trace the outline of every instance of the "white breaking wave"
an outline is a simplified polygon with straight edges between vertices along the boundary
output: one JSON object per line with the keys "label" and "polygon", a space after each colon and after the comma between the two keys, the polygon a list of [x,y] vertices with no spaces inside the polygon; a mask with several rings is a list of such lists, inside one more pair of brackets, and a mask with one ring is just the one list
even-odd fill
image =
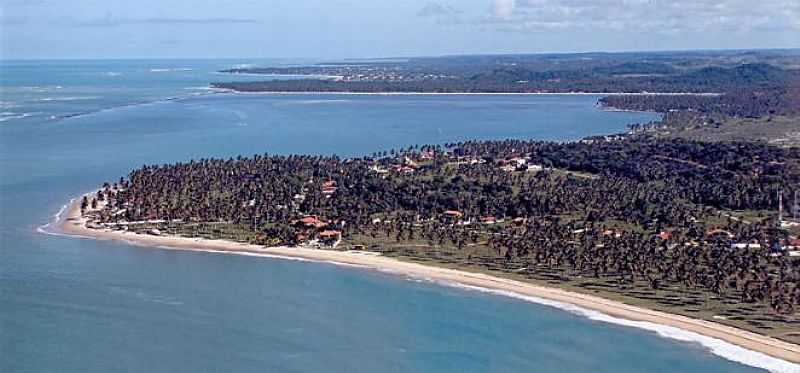
{"label": "white breaking wave", "polygon": [[317,99],[315,100],[297,100],[281,102],[275,103],[276,106],[287,105],[309,105],[322,104],[339,103],[343,103],[352,102],[352,100],[344,99]]}
{"label": "white breaking wave", "polygon": [[112,286],[108,289],[110,294],[133,297],[145,302],[162,304],[174,306],[179,306],[185,303],[176,298],[168,296],[153,294],[143,290],[133,289],[117,286]]}
{"label": "white breaking wave", "polygon": [[728,360],[778,373],[800,373],[800,365],[766,355],[762,353],[746,349],[716,338],[706,336],[674,327],[649,322],[629,320],[608,315],[597,311],[591,310],[574,305],[542,298],[524,295],[509,291],[492,289],[452,282],[424,279],[429,281],[448,286],[509,297],[556,308],[586,317],[592,320],[642,329],[655,332],[662,337],[686,342],[697,343],[708,349],[712,353]]}
{"label": "white breaking wave", "polygon": [[96,96],[66,96],[64,97],[47,97],[39,99],[39,101],[49,102],[50,101],[70,101],[89,100],[98,99],[102,97]]}
{"label": "white breaking wave", "polygon": [[17,88],[24,91],[30,91],[42,93],[44,92],[48,92],[54,90],[63,89],[63,86],[57,85],[55,86],[25,86],[15,87]]}
{"label": "white breaking wave", "polygon": [[193,71],[193,69],[189,68],[152,68],[148,71],[153,72],[168,72],[187,71]]}
{"label": "white breaking wave", "polygon": [[18,107],[18,106],[15,102],[7,101],[0,101],[0,109],[8,109]]}
{"label": "white breaking wave", "polygon": [[49,222],[36,228],[37,232],[45,234],[56,235],[64,235],[66,234],[61,234],[57,232],[51,231],[50,228],[57,224],[61,221],[62,216],[66,211],[71,204],[75,201],[77,197],[71,199],[68,203],[63,205],[51,218]]}
{"label": "white breaking wave", "polygon": [[[204,249],[200,250],[187,247],[179,250],[199,251],[211,253],[228,254],[307,262],[326,263],[340,266],[375,270],[405,277],[413,281],[424,281],[446,286],[508,297],[556,308],[597,321],[652,331],[662,337],[685,342],[696,343],[708,349],[711,353],[731,361],[767,370],[774,373],[800,373],[800,365],[766,355],[762,353],[743,348],[719,339],[674,327],[650,322],[629,320],[608,315],[601,312],[580,307],[575,305],[517,293],[510,291],[486,288],[449,281],[438,280],[427,277],[411,276],[401,271],[381,267],[375,268],[367,266],[327,260],[318,260],[267,253],[243,252],[235,252],[223,250]],[[86,236],[66,234],[49,230],[49,228],[59,223],[68,207],[76,200],[77,196],[61,207],[48,223],[37,228],[38,232],[50,235],[84,238],[94,238]],[[158,248],[175,250],[177,248],[162,246]],[[132,245],[141,246],[136,242],[124,240]]]}
{"label": "white breaking wave", "polygon": [[24,113],[17,114],[15,113],[5,112],[0,115],[0,122],[10,121],[11,120],[18,119],[22,119],[33,116],[39,114],[41,114],[41,112]]}

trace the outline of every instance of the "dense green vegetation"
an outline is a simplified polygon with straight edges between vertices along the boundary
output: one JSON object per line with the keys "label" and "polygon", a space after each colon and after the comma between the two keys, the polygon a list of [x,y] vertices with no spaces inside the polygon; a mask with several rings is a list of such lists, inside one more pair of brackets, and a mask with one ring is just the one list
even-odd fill
{"label": "dense green vegetation", "polygon": [[[329,63],[311,66],[246,68],[225,70],[230,73],[330,75],[336,79],[312,79],[217,83],[212,86],[240,91],[313,92],[404,92],[471,93],[594,92],[611,94],[598,101],[603,107],[623,110],[653,111],[665,114],[659,122],[632,124],[631,131],[638,134],[719,141],[756,139],[787,146],[800,145],[798,131],[792,125],[772,125],[771,116],[782,116],[780,123],[800,123],[800,55],[796,50],[771,51],[673,52],[653,53],[536,55],[462,56],[342,63]],[[761,126],[727,126],[748,118],[761,120]],[[634,93],[628,95],[610,93]]]}
{"label": "dense green vegetation", "polygon": [[672,92],[713,92],[720,93],[744,89],[784,86],[784,82],[797,79],[800,54],[793,50],[780,51],[663,52],[659,53],[648,53],[533,55],[458,56],[427,58],[415,58],[399,61],[392,60],[343,63],[329,63],[309,66],[236,68],[222,71],[229,73],[312,75],[328,75],[337,79],[276,80],[259,82],[235,82],[213,83],[214,87],[245,91],[321,92],[519,92],[603,92],[607,93]]}
{"label": "dense green vegetation", "polygon": [[787,225],[778,220],[779,195],[784,195],[785,216],[799,209],[789,198],[800,190],[800,148],[791,147],[800,136],[800,72],[791,69],[800,61],[797,51],[733,51],[519,56],[461,56],[328,64],[316,66],[230,70],[234,73],[304,74],[335,75],[340,78],[242,83],[216,83],[217,87],[248,91],[453,92],[717,92],[712,95],[611,95],[600,100],[601,105],[620,109],[656,111],[665,114],[660,122],[631,125],[631,134],[597,137],[569,143],[511,140],[415,146],[348,160],[332,156],[289,156],[261,155],[231,159],[204,159],[175,164],[144,166],[83,201],[84,212],[99,226],[148,233],[225,239],[264,245],[319,245],[339,249],[366,249],[401,258],[551,284],[650,307],[725,323],[800,343],[800,225]]}
{"label": "dense green vegetation", "polygon": [[390,240],[399,244],[422,241],[457,252],[478,244],[496,255],[480,257],[492,263],[517,263],[521,271],[559,270],[560,276],[611,279],[620,284],[646,283],[653,290],[677,285],[767,306],[779,314],[794,315],[800,303],[800,259],[789,255],[787,247],[794,244],[787,231],[776,228],[775,213],[779,190],[788,196],[800,186],[800,149],[776,148],[752,143],[701,143],[689,141],[633,138],[617,140],[593,139],[570,143],[557,143],[513,140],[412,147],[356,159],[315,156],[260,156],[223,160],[207,159],[138,169],[116,183],[106,184],[96,199],[109,202],[95,220],[121,230],[145,221],[165,231],[188,234],[190,226],[213,229],[261,244],[304,244],[332,231],[349,243]]}

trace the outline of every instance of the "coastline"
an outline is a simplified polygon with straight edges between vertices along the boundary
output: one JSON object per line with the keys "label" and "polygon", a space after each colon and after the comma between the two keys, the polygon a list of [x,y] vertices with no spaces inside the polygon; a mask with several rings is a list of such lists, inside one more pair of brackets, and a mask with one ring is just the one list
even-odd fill
{"label": "coastline", "polygon": [[708,92],[668,92],[664,93],[658,92],[619,92],[615,93],[603,92],[364,92],[342,91],[244,91],[231,88],[216,87],[212,85],[208,88],[221,93],[229,93],[249,95],[362,95],[385,96],[478,96],[482,95],[487,96],[525,96],[532,95],[555,96],[720,96],[720,93]]}
{"label": "coastline", "polygon": [[79,197],[73,199],[55,217],[55,221],[43,226],[41,231],[48,233],[46,228],[55,228],[58,233],[73,237],[125,241],[135,245],[174,250],[209,252],[283,258],[331,263],[387,272],[407,277],[424,279],[441,284],[513,297],[541,304],[553,306],[597,320],[655,331],[661,336],[684,341],[698,342],[713,353],[730,360],[776,372],[800,372],[800,346],[784,341],[713,322],[637,307],[591,295],[584,294],[471,272],[412,263],[367,252],[322,250],[318,249],[285,247],[266,247],[229,241],[171,236],[158,236],[88,228],[85,219],[80,217]]}

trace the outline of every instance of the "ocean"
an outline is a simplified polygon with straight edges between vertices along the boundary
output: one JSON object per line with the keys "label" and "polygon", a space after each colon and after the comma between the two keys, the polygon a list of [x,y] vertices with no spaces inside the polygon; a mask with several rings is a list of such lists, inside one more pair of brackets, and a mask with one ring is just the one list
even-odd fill
{"label": "ocean", "polygon": [[563,140],[623,131],[628,123],[657,120],[655,113],[605,112],[596,107],[597,96],[456,96],[282,95],[220,93],[206,89],[211,81],[257,79],[253,77],[219,75],[216,70],[246,64],[296,64],[304,62],[238,60],[0,61],[0,234],[0,372],[429,372],[752,372],[777,366],[753,354],[744,366],[737,354],[691,341],[663,337],[654,331],[622,325],[611,319],[492,293],[325,263],[221,254],[158,250],[121,243],[51,235],[45,226],[69,199],[142,165],[212,157],[234,157],[238,155],[307,153],[358,156],[402,146],[473,139],[525,138]]}

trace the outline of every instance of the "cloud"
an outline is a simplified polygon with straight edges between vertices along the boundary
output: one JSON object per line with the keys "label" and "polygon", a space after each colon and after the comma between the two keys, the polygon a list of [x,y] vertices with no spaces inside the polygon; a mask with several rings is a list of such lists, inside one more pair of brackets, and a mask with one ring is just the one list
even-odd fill
{"label": "cloud", "polygon": [[448,25],[463,24],[462,17],[462,11],[450,5],[437,2],[429,2],[417,12],[417,16],[423,18],[427,18],[435,20],[435,22],[441,25]]}
{"label": "cloud", "polygon": [[456,9],[449,5],[433,2],[429,2],[422,8],[416,14],[421,17],[441,17],[454,16],[460,14],[461,12],[460,10]]}
{"label": "cloud", "polygon": [[756,4],[751,0],[595,0],[590,1],[578,0],[492,0],[490,14],[480,22],[497,25],[500,29],[520,31],[537,31],[571,29],[660,32],[669,33],[692,32],[716,32],[774,30],[800,30],[800,0],[759,0]]}
{"label": "cloud", "polygon": [[127,25],[199,25],[222,24],[252,24],[259,23],[259,20],[244,18],[227,18],[223,17],[213,18],[114,18],[109,15],[103,18],[97,19],[79,21],[74,23],[75,26],[82,27],[115,27]]}
{"label": "cloud", "polygon": [[4,5],[7,7],[25,7],[45,5],[47,1],[41,0],[4,0]]}
{"label": "cloud", "polygon": [[492,10],[492,16],[498,19],[509,19],[513,16],[516,5],[516,0],[494,0]]}

